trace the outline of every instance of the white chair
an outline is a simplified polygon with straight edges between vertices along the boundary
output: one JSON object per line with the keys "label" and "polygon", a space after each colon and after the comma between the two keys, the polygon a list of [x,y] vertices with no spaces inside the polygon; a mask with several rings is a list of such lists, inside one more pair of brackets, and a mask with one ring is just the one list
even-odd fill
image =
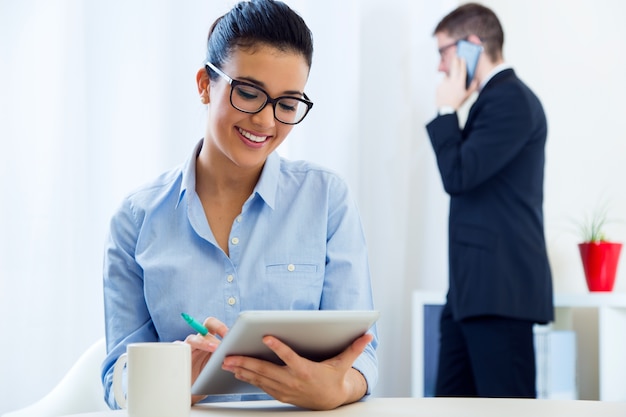
{"label": "white chair", "polygon": [[100,367],[106,355],[106,346],[105,341],[103,337],[86,350],[58,384],[45,396],[33,404],[21,409],[4,414],[2,417],[56,417],[65,415],[108,410],[103,394],[103,389],[100,377]]}

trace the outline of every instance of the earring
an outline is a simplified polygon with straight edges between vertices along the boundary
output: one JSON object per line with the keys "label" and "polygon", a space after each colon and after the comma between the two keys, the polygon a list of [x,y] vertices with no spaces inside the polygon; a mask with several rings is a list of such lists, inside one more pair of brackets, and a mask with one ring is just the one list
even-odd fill
{"label": "earring", "polygon": [[208,104],[209,100],[207,95],[206,94],[202,94],[200,98],[202,103],[204,104]]}

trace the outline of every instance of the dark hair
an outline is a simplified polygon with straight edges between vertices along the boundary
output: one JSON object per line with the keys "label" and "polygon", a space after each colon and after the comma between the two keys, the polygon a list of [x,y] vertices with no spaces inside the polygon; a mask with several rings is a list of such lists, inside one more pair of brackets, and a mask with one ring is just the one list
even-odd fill
{"label": "dark hair", "polygon": [[[260,44],[271,46],[277,48],[282,51],[300,53],[305,59],[310,69],[312,63],[313,47],[312,34],[302,17],[282,2],[271,0],[253,0],[239,2],[228,12],[216,20],[208,32],[206,60],[219,67],[227,60],[235,48],[252,48]],[[209,74],[211,78],[217,77],[215,73],[210,69]]]}
{"label": "dark hair", "polygon": [[446,33],[451,37],[458,39],[462,39],[474,34],[480,38],[487,53],[493,61],[501,57],[504,40],[504,35],[502,27],[499,20],[494,12],[490,9],[477,3],[468,3],[458,7],[443,18],[434,30],[433,34],[442,33]]}

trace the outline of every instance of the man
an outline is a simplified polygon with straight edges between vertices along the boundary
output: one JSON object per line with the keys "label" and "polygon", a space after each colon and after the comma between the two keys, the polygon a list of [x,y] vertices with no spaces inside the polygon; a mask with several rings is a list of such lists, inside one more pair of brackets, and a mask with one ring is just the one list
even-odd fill
{"label": "man", "polygon": [[[499,21],[493,11],[479,4],[472,3],[460,6],[442,19],[434,31],[441,57],[438,70],[447,74],[438,87],[436,99],[439,113],[427,126],[445,190],[450,196],[449,223],[449,289],[440,324],[441,341],[436,396],[536,397],[533,324],[552,322],[554,313],[551,275],[545,243],[543,220],[543,185],[547,124],[541,102],[504,61],[502,53],[504,35]],[[471,83],[466,89],[466,62],[457,56],[459,39],[482,47]],[[460,128],[456,111],[476,90],[479,95],[470,109],[464,127]]]}

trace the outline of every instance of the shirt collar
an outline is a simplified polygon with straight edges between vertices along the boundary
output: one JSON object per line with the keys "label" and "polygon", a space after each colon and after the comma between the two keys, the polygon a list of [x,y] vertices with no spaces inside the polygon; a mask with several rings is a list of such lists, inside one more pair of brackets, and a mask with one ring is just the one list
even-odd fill
{"label": "shirt collar", "polygon": [[[269,206],[274,209],[278,184],[278,180],[280,169],[280,157],[276,152],[272,152],[266,160],[260,177],[252,194],[258,194],[265,202]],[[182,178],[177,207],[190,189],[195,192],[196,184],[196,160],[202,147],[203,141],[201,139],[194,148],[190,157],[185,163],[182,169]]]}
{"label": "shirt collar", "polygon": [[505,70],[512,68],[513,67],[509,64],[504,62],[498,65],[492,69],[492,70],[485,78],[481,83],[479,87],[479,91],[481,91],[490,80],[497,74]]}
{"label": "shirt collar", "polygon": [[196,160],[199,154],[204,140],[200,140],[196,145],[193,150],[191,155],[188,160],[184,163],[182,170],[182,178],[177,205],[178,206],[187,192],[187,190],[191,190],[195,191],[196,179]]}
{"label": "shirt collar", "polygon": [[272,152],[266,160],[260,177],[255,187],[254,193],[258,194],[270,208],[274,209],[277,191],[280,168],[280,157],[276,152]]}

